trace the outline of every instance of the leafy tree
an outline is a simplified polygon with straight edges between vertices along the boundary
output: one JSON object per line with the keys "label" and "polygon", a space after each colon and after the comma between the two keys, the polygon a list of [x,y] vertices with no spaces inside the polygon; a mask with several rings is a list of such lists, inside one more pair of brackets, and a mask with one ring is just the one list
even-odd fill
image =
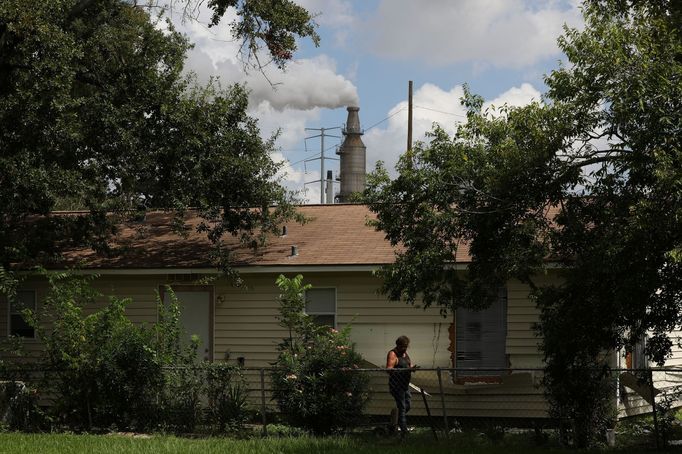
{"label": "leafy tree", "polygon": [[[483,111],[481,98],[467,93],[463,101],[468,109],[468,120],[452,138],[437,127],[426,142],[401,158],[395,181],[380,166],[371,178],[366,195],[370,208],[378,214],[376,224],[393,244],[403,245],[394,265],[383,268],[384,290],[391,298],[413,302],[421,295],[426,305],[438,304],[445,308],[484,307],[490,302],[490,289],[514,277],[530,285],[541,313],[538,329],[547,367],[545,384],[554,413],[574,418],[577,445],[591,444],[597,431],[612,421],[600,398],[608,393],[604,353],[622,347],[628,350],[646,333],[650,333],[646,352],[661,365],[670,353],[672,341],[667,333],[682,323],[682,124],[682,26],[679,2],[658,1],[644,2],[597,0],[584,3],[585,30],[568,29],[558,42],[570,62],[545,77],[548,90],[544,100],[525,107]],[[562,264],[560,284],[539,286],[534,277],[544,272],[547,258]],[[454,254],[466,241],[473,261],[463,273],[454,272]]]}
{"label": "leafy tree", "polygon": [[[209,27],[217,25],[229,9],[235,9],[236,17],[230,24],[233,39],[241,40],[240,55],[247,68],[252,67],[260,70],[271,61],[283,70],[297,49],[296,37],[304,38],[309,37],[315,45],[319,45],[319,36],[315,30],[316,26],[310,13],[304,8],[289,0],[210,0],[207,5],[213,12]],[[165,2],[157,0],[148,0],[139,4],[151,7],[168,6],[171,10],[180,9],[184,19],[196,19],[204,2],[200,0],[172,0]],[[265,48],[271,60],[267,62],[261,62],[260,55]]]}
{"label": "leafy tree", "polygon": [[[200,227],[216,245],[216,262],[228,267],[229,258],[220,246],[224,235],[241,235],[245,242],[256,247],[284,219],[293,217],[292,196],[279,185],[276,175],[280,167],[270,159],[274,139],[261,140],[257,121],[246,114],[247,94],[244,87],[238,85],[222,89],[216,82],[202,88],[189,76],[182,76],[183,62],[190,43],[169,24],[166,32],[158,28],[146,9],[124,0],[67,0],[44,2],[10,0],[0,3],[0,265],[6,269],[29,260],[43,262],[57,257],[64,247],[86,244],[102,252],[112,252],[109,242],[118,222],[147,209],[173,210],[180,231],[185,210],[195,208],[205,221]],[[317,37],[304,10],[287,1],[213,2],[216,23],[228,7],[236,6],[241,19],[233,28],[236,36],[251,42],[265,41],[278,65],[285,62],[295,48],[294,35]],[[85,211],[67,216],[48,216],[53,210],[76,207]],[[288,11],[296,12],[295,17],[285,17]]]}

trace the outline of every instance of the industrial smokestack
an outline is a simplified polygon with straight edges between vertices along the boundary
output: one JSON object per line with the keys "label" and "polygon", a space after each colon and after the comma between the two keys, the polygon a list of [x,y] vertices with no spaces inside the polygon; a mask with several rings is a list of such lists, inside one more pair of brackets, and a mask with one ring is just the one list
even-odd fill
{"label": "industrial smokestack", "polygon": [[345,137],[343,143],[337,152],[340,157],[340,174],[338,178],[340,181],[340,191],[338,195],[339,202],[348,202],[352,194],[364,191],[366,179],[366,147],[362,141],[361,137],[363,132],[360,126],[359,113],[358,115],[359,107],[353,106],[347,107],[348,115],[346,124],[342,132]]}
{"label": "industrial smokestack", "polygon": [[331,170],[328,170],[327,173],[325,190],[326,194],[326,203],[328,204],[332,204],[334,203],[333,188],[333,175]]}

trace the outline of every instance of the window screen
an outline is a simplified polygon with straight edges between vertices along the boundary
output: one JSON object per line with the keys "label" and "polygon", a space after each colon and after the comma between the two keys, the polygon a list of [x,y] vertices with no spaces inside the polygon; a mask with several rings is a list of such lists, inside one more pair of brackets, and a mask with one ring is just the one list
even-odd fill
{"label": "window screen", "polygon": [[[507,367],[506,350],[506,318],[507,296],[505,288],[501,288],[496,299],[490,307],[480,311],[476,311],[459,308],[456,314],[456,357],[455,367],[459,368],[476,369],[497,368],[501,369]],[[500,375],[503,371],[479,371],[473,370],[457,372],[461,375]]]}
{"label": "window screen", "polygon": [[315,288],[306,291],[306,303],[305,310],[306,314],[310,315],[315,324],[336,327],[336,292],[334,288]]}
{"label": "window screen", "polygon": [[23,309],[29,309],[36,310],[36,296],[35,291],[29,290],[19,290],[16,295],[16,299],[10,303],[10,328],[9,333],[13,336],[17,336],[29,338],[33,338],[35,335],[34,329],[26,322],[22,314]]}

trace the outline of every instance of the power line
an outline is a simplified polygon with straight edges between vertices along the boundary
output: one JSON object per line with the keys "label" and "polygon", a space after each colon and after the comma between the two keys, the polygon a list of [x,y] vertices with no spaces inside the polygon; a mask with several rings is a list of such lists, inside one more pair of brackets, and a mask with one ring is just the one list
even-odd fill
{"label": "power line", "polygon": [[365,132],[379,125],[401,112],[407,109],[404,107],[400,109],[382,120],[364,129]]}
{"label": "power line", "polygon": [[462,118],[467,118],[466,115],[459,114],[451,112],[448,112],[431,108],[416,105],[413,107],[425,110],[431,111],[448,115],[450,115]]}

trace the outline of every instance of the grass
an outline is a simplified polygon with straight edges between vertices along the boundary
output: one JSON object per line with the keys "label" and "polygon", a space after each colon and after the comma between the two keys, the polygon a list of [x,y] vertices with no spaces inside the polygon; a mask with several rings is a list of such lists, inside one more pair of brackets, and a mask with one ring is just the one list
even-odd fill
{"label": "grass", "polygon": [[[496,445],[479,436],[470,434],[461,434],[450,440],[437,442],[432,439],[429,433],[416,434],[404,443],[394,438],[368,436],[364,437],[339,437],[317,438],[306,437],[288,438],[255,438],[243,440],[213,437],[197,439],[160,435],[145,437],[114,435],[34,434],[12,433],[0,433],[0,453],[29,453],[38,452],[47,454],[68,453],[85,453],[89,454],[123,452],[136,454],[177,453],[188,453],[207,454],[228,452],[232,454],[261,453],[291,454],[296,453],[333,453],[366,454],[379,452],[436,454],[441,453],[476,454],[545,453],[575,453],[575,450],[569,450],[555,446],[534,446],[529,436],[507,436],[500,445]],[[593,452],[618,453],[654,452],[652,448],[639,450],[630,447]]]}

